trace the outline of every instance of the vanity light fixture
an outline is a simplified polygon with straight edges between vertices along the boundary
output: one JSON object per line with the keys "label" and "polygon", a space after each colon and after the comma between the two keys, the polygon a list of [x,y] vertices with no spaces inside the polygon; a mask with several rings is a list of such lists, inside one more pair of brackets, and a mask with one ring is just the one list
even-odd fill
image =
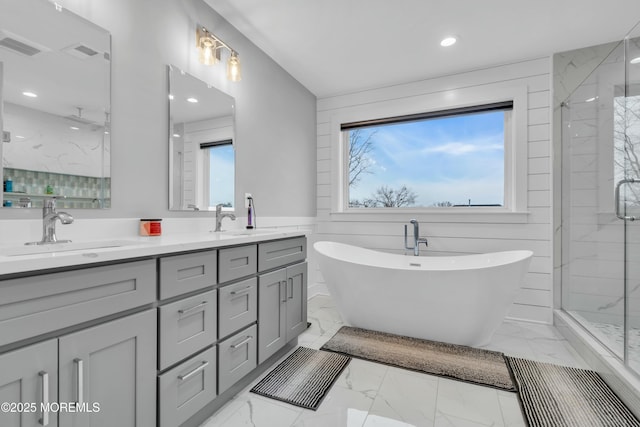
{"label": "vanity light fixture", "polygon": [[205,65],[213,65],[217,63],[221,60],[221,54],[223,49],[229,50],[229,58],[227,62],[227,78],[231,81],[237,82],[241,80],[241,67],[237,52],[212,33],[202,26],[198,26],[196,32],[196,43],[199,53],[199,61]]}

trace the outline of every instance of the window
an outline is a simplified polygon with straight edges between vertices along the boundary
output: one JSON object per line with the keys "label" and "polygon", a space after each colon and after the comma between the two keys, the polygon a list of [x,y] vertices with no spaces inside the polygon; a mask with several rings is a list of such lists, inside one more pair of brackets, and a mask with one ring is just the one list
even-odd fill
{"label": "window", "polygon": [[223,141],[201,143],[200,147],[203,151],[203,165],[204,177],[203,188],[205,205],[211,209],[217,205],[222,204],[224,208],[233,209],[234,199],[234,179],[235,175],[234,171],[235,157],[232,140],[225,140]]}
{"label": "window", "polygon": [[344,182],[346,189],[345,206],[352,209],[375,208],[385,208],[492,207],[503,207],[508,204],[507,161],[510,144],[513,101],[504,102],[367,121],[341,124],[342,139],[345,149]]}

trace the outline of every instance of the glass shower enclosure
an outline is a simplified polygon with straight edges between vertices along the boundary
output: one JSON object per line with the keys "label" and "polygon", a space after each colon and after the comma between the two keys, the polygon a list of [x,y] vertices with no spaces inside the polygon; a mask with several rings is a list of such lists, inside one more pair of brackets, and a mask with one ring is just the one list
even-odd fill
{"label": "glass shower enclosure", "polygon": [[610,53],[562,104],[562,308],[621,360],[633,372],[640,375],[640,24],[621,42],[612,46]]}

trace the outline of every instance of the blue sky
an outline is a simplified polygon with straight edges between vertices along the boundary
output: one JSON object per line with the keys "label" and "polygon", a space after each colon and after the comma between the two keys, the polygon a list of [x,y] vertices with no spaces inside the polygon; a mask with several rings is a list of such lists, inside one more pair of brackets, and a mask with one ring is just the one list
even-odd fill
{"label": "blue sky", "polygon": [[224,145],[209,149],[210,155],[211,182],[210,185],[210,206],[215,206],[219,203],[229,203],[234,204],[234,182],[235,174],[234,169],[235,157],[233,145]]}
{"label": "blue sky", "polygon": [[371,174],[363,174],[361,180],[350,189],[350,200],[368,198],[382,184],[396,189],[405,184],[418,195],[415,206],[430,206],[438,202],[448,201],[454,204],[467,204],[470,198],[472,204],[503,204],[504,196],[504,111],[479,113],[369,128],[362,128],[362,132],[375,132],[373,149],[369,154]]}

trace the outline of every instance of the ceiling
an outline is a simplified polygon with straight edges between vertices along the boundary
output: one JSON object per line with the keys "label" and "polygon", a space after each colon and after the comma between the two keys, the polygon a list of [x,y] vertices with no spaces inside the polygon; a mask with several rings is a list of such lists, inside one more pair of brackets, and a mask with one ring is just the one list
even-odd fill
{"label": "ceiling", "polygon": [[[537,0],[533,1],[495,0],[291,0],[204,0],[215,10],[319,98],[323,97],[457,73],[521,60],[547,56],[554,53],[622,39],[640,19],[640,1],[636,0]],[[440,40],[451,33],[460,39],[454,46],[445,49],[439,45]]]}
{"label": "ceiling", "polygon": [[[110,88],[110,36],[107,31],[64,9],[58,11],[52,3],[39,0],[0,0],[0,62],[3,66],[0,75],[3,79],[2,97],[3,101],[57,115],[79,119],[79,123],[91,122],[104,123],[109,110]],[[7,38],[15,40],[40,51],[32,55],[28,55],[2,45]],[[92,55],[79,54],[76,50],[77,46],[91,49]],[[23,95],[24,90],[37,94],[37,98],[28,98]]]}

